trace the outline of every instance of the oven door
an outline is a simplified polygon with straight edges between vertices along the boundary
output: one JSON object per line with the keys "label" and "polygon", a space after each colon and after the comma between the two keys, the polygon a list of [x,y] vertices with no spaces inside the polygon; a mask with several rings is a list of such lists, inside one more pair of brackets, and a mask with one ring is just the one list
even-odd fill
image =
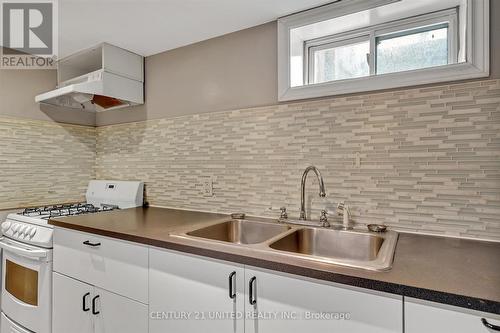
{"label": "oven door", "polygon": [[4,314],[19,325],[37,333],[50,333],[51,329],[51,303],[52,283],[52,250],[35,247],[11,240],[5,237],[0,239],[0,246],[3,250],[2,265],[2,292],[1,307]]}

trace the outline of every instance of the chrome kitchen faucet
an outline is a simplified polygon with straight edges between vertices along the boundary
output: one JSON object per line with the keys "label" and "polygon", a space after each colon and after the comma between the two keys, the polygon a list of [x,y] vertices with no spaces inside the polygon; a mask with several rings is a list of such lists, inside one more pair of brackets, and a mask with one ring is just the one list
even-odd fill
{"label": "chrome kitchen faucet", "polygon": [[321,175],[320,171],[314,166],[310,166],[305,169],[305,170],[302,177],[301,184],[301,197],[300,216],[300,220],[306,220],[307,218],[305,208],[305,190],[306,180],[309,172],[312,171],[316,174],[319,184],[319,196],[323,198],[327,195],[326,194],[323,178]]}

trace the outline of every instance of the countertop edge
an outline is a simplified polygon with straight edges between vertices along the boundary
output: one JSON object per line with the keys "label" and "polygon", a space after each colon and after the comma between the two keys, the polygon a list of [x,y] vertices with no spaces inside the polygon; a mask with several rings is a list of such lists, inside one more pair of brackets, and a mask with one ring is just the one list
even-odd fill
{"label": "countertop edge", "polygon": [[410,297],[482,312],[490,313],[500,315],[500,302],[444,292],[388,282],[330,272],[282,263],[230,253],[181,244],[122,233],[67,223],[62,221],[50,220],[49,223],[54,226],[83,232],[92,233],[103,236],[186,253],[247,265],[324,281],[336,283],[398,295],[405,297]]}

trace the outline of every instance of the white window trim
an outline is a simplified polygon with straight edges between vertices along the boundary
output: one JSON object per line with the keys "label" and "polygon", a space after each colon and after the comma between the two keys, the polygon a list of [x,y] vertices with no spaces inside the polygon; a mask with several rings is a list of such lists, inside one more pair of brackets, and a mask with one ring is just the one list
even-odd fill
{"label": "white window trim", "polygon": [[[292,87],[290,85],[290,30],[294,28],[337,17],[358,11],[369,9],[381,4],[395,2],[390,0],[344,0],[327,6],[279,19],[278,24],[278,87],[279,101],[285,101],[378,90],[417,85],[485,77],[489,76],[490,57],[489,42],[489,0],[467,0],[467,29],[465,62],[457,63],[441,66],[402,72],[383,74],[365,77]],[[358,31],[357,36],[366,36],[367,32]],[[370,61],[374,61],[374,52],[370,52],[372,56]],[[454,49],[458,45],[453,45]]]}

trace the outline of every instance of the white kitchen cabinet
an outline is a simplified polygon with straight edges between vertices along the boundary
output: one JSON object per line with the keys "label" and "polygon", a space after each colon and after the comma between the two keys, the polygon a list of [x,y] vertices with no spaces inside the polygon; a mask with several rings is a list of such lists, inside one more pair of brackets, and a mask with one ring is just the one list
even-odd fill
{"label": "white kitchen cabinet", "polygon": [[94,294],[99,296],[97,304],[97,310],[99,313],[95,318],[94,324],[95,328],[95,333],[148,333],[148,306],[144,304],[137,302],[99,288],[94,288]]}
{"label": "white kitchen cabinet", "polygon": [[148,248],[138,244],[82,232],[60,228],[54,228],[54,271],[93,285],[133,299],[146,304],[148,303]]}
{"label": "white kitchen cabinet", "polygon": [[404,304],[405,308],[405,333],[490,333],[495,331],[487,328],[482,322],[483,317],[489,324],[500,326],[500,316],[487,313],[483,313],[456,307],[409,298],[405,298]]}
{"label": "white kitchen cabinet", "polygon": [[[398,296],[376,294],[309,280],[305,280],[276,273],[251,269],[247,267],[169,251],[150,249],[150,333],[162,333],[166,332],[185,333],[203,332],[208,333],[240,332],[251,333],[267,333],[340,332],[401,333],[403,329],[402,297]],[[229,298],[229,275],[235,271],[235,299]],[[336,313],[347,313],[345,318],[318,319],[314,316],[335,316]],[[216,315],[236,316],[228,320],[214,320],[209,316]],[[250,294],[250,280],[254,292]],[[257,301],[255,305],[249,304],[253,300]]]}
{"label": "white kitchen cabinet", "polygon": [[53,333],[93,333],[93,320],[91,312],[91,303],[93,287],[90,285],[62,275],[53,272]]}
{"label": "white kitchen cabinet", "polygon": [[243,315],[244,307],[244,270],[242,265],[225,263],[220,261],[212,260],[165,250],[150,249],[150,269],[149,276],[150,296],[150,333],[163,333],[167,332],[184,333],[231,333],[235,332],[242,333],[244,329],[244,321],[237,316]]}
{"label": "white kitchen cabinet", "polygon": [[[403,329],[402,297],[391,295],[382,295],[329,284],[316,281],[300,279],[283,274],[245,268],[247,301],[246,306],[247,314],[253,313],[251,317],[247,316],[244,333],[301,333],[305,332],[324,333],[338,332],[361,333],[401,333]],[[255,305],[251,305],[249,301],[255,301]],[[253,293],[249,292],[252,287]]]}
{"label": "white kitchen cabinet", "polygon": [[133,333],[144,333],[148,332],[148,306],[130,299],[93,286],[76,280],[72,278],[57,273],[53,273],[53,333]]}

